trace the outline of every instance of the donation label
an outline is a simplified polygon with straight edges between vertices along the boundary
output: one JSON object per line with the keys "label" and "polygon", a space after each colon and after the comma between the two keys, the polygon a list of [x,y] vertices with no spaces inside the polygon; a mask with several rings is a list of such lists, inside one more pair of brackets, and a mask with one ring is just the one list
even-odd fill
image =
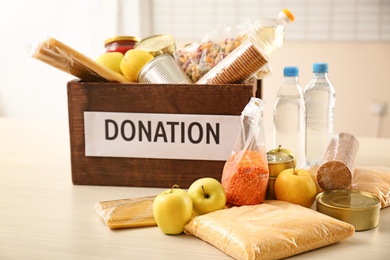
{"label": "donation label", "polygon": [[84,112],[85,144],[86,156],[111,157],[148,158],[173,159],[210,160],[216,160],[220,161],[228,159],[239,132],[240,124],[240,116],[214,115],[174,114],[144,113],[98,112]]}

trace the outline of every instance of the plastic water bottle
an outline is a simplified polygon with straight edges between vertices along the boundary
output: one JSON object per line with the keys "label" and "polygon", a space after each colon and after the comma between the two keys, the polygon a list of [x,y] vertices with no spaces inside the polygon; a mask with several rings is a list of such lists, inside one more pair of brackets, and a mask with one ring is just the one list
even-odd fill
{"label": "plastic water bottle", "polygon": [[273,115],[274,119],[274,147],[276,148],[280,146],[285,149],[289,149],[295,158],[297,163],[295,166],[301,168],[306,166],[305,144],[306,134],[306,109],[301,87],[298,80],[299,70],[297,67],[284,67],[284,80],[278,91],[274,107],[274,111]]}
{"label": "plastic water bottle", "polygon": [[304,96],[306,107],[307,118],[306,139],[306,153],[308,162],[311,166],[321,163],[334,131],[334,112],[336,97],[335,89],[334,88],[328,77],[328,63],[313,63],[313,76],[311,80],[305,88]]}

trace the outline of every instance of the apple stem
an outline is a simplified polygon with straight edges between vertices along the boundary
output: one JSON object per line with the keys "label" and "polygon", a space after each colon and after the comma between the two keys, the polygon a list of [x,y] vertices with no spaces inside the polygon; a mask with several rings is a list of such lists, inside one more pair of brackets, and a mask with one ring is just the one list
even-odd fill
{"label": "apple stem", "polygon": [[278,148],[278,152],[282,151],[281,150],[281,145],[279,145]]}
{"label": "apple stem", "polygon": [[171,189],[171,192],[169,193],[173,193],[173,189],[178,188],[180,188],[180,186],[176,184],[174,184]]}
{"label": "apple stem", "polygon": [[204,194],[205,198],[209,198],[209,194],[207,193],[206,192],[203,185],[201,186]]}
{"label": "apple stem", "polygon": [[294,160],[292,160],[293,167],[293,171],[294,175],[297,175],[296,170],[296,168]]}

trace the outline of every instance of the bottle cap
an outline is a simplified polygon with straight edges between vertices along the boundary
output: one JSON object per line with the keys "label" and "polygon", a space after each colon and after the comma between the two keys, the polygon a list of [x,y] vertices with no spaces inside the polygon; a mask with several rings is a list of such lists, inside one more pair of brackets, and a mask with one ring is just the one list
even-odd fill
{"label": "bottle cap", "polygon": [[328,64],[326,63],[314,63],[313,66],[313,72],[316,73],[327,73],[328,71]]}
{"label": "bottle cap", "polygon": [[287,9],[283,9],[282,11],[284,14],[285,15],[288,17],[291,22],[293,22],[295,19],[294,15]]}
{"label": "bottle cap", "polygon": [[292,66],[288,66],[290,67],[285,67],[283,73],[284,71],[284,76],[286,76],[295,77],[299,75],[299,71],[298,67]]}

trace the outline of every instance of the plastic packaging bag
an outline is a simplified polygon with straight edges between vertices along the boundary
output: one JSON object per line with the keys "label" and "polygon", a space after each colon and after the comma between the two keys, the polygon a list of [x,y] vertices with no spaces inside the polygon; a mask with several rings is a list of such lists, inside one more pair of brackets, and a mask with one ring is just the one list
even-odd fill
{"label": "plastic packaging bag", "polygon": [[359,142],[352,134],[346,133],[339,133],[334,135],[330,141],[327,149],[325,153],[322,165],[319,167],[316,179],[319,185],[323,190],[342,189],[349,189],[352,183],[355,165],[355,159],[359,149]]}
{"label": "plastic packaging bag", "polygon": [[31,44],[31,56],[58,69],[77,77],[84,81],[93,82],[111,82],[128,83],[129,81],[124,76],[105,67],[56,39],[51,37],[49,37],[35,45]]}
{"label": "plastic packaging bag", "polygon": [[107,226],[112,229],[127,228],[138,227],[153,226],[157,225],[153,215],[153,203],[155,196],[146,196],[148,197],[143,197],[124,199],[114,200],[95,203],[95,208],[98,214]]}
{"label": "plastic packaging bag", "polygon": [[262,204],[258,205],[235,207],[220,210],[199,216],[194,217],[184,228],[185,233],[189,235],[191,234],[209,243],[228,255],[236,259],[281,259],[338,242],[353,235],[354,233],[354,227],[347,223],[317,212],[313,210],[283,201],[269,200]]}
{"label": "plastic packaging bag", "polygon": [[264,107],[264,101],[253,97],[242,112],[241,119],[241,128],[237,139],[233,147],[231,156],[226,162],[223,170],[221,182],[225,190],[227,198],[227,205],[232,206],[250,205],[263,203],[265,198],[269,175],[266,153],[263,120],[262,116]]}
{"label": "plastic packaging bag", "polygon": [[263,54],[256,46],[252,39],[248,38],[226,57],[213,68],[205,75],[201,79],[196,82],[196,84],[239,84],[244,82],[257,74],[259,70],[267,64],[268,60]]}
{"label": "plastic packaging bag", "polygon": [[382,209],[386,207],[390,206],[390,168],[378,166],[356,166],[354,173],[354,176],[352,184],[352,189],[354,190],[365,191],[377,196],[380,200]]}
{"label": "plastic packaging bag", "polygon": [[[220,29],[215,30],[206,35],[200,42],[195,42],[188,44],[181,48],[179,48],[175,51],[174,56],[176,61],[194,83],[200,79],[238,47],[248,39],[248,33],[251,27],[250,21],[247,21],[235,27],[226,26]],[[269,64],[262,71],[256,74],[259,77],[265,77],[271,69]]]}
{"label": "plastic packaging bag", "polygon": [[[360,191],[368,192],[376,196],[380,199],[382,209],[390,206],[390,168],[381,166],[364,166],[356,165],[353,173],[353,177],[351,185],[348,189]],[[317,178],[318,164],[307,169],[312,175],[315,180]],[[316,181],[317,185],[317,194],[324,191]]]}

